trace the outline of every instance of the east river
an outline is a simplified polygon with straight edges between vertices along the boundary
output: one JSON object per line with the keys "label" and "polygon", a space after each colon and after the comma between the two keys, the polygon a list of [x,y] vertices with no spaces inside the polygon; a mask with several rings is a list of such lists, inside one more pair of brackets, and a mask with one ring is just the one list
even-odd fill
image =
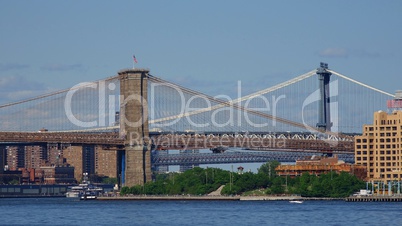
{"label": "east river", "polygon": [[61,198],[0,198],[0,225],[136,225],[207,225],[211,226],[218,225],[228,225],[232,226],[247,225],[350,225],[402,225],[402,202],[377,202],[353,203],[341,201],[305,201],[301,204],[296,204],[285,201],[100,201],[96,200],[90,201],[80,201],[75,199]]}

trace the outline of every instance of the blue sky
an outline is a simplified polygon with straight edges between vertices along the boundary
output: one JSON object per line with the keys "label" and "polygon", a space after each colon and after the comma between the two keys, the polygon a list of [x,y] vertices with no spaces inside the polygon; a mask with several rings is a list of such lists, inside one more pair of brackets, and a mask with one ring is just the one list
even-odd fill
{"label": "blue sky", "polygon": [[149,68],[154,75],[212,95],[231,93],[236,89],[237,81],[242,81],[246,93],[266,88],[316,68],[320,61],[328,62],[331,69],[390,93],[402,88],[400,80],[402,74],[398,67],[402,62],[402,1],[212,1],[208,0],[198,1],[52,1],[48,0],[24,1],[0,0],[0,102],[4,103],[51,91],[70,87],[80,82],[96,80],[115,75],[120,69],[132,67],[132,55],[135,54],[139,63],[135,66]]}

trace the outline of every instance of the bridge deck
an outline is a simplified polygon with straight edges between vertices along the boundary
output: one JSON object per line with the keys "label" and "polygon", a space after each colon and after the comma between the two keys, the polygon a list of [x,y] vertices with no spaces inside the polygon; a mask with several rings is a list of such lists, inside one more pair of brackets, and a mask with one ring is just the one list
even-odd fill
{"label": "bridge deck", "polygon": [[[276,150],[307,151],[319,151],[322,153],[354,153],[354,141],[350,140],[329,140],[316,138],[314,139],[309,139],[285,137],[275,137],[263,135],[238,136],[234,135],[222,135],[216,136],[210,135],[188,134],[162,134],[160,135],[154,135],[149,138],[145,139],[145,143],[152,143],[156,150],[177,150],[206,149],[220,147],[233,147],[253,149]],[[33,143],[60,143],[83,144],[91,144],[120,146],[124,145],[124,138],[120,137],[118,132],[85,133],[40,132],[0,132],[0,142]],[[135,140],[132,144],[136,144]]]}

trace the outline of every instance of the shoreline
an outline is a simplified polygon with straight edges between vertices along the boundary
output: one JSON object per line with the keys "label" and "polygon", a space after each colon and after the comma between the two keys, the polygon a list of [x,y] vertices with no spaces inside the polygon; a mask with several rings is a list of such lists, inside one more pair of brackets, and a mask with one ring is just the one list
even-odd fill
{"label": "shoreline", "polygon": [[63,198],[67,196],[63,195],[0,195],[0,199],[5,198]]}
{"label": "shoreline", "polygon": [[[296,201],[333,201],[356,202],[402,202],[402,196],[397,195],[387,196],[352,196],[344,198],[316,197],[288,196],[227,196],[213,195],[197,196],[187,195],[167,196],[140,195],[138,196],[100,196],[93,200],[106,201]],[[0,195],[0,199],[15,198],[65,198],[70,199],[63,195]]]}
{"label": "shoreline", "polygon": [[284,201],[301,200],[306,201],[304,200],[321,201],[344,201],[346,198],[330,198],[312,197],[290,196],[115,196],[113,197],[97,197],[97,200],[104,201],[113,201],[117,200],[122,201],[152,201],[150,200],[159,201],[217,201]]}
{"label": "shoreline", "polygon": [[120,201],[173,201],[238,201],[240,200],[240,196],[188,196],[182,195],[184,196],[120,196],[108,197],[102,196],[97,198],[96,200],[105,201],[117,200]]}
{"label": "shoreline", "polygon": [[346,199],[344,198],[340,198],[320,197],[311,197],[293,196],[241,196],[240,199],[240,201],[289,201],[300,200],[307,201],[305,200],[314,201],[343,201]]}

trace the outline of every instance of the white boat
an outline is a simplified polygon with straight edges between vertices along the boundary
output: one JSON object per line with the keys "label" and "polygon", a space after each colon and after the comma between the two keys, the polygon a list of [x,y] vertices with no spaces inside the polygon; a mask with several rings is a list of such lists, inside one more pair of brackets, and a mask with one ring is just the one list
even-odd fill
{"label": "white boat", "polygon": [[80,194],[80,200],[92,200],[96,199],[98,194],[96,192],[90,191],[86,191]]}
{"label": "white boat", "polygon": [[103,188],[99,187],[97,187],[89,182],[88,179],[88,174],[84,172],[84,177],[82,183],[76,186],[72,186],[69,191],[66,192],[66,197],[69,198],[80,198],[81,200],[85,200],[96,199],[96,198],[99,194],[99,193],[103,192]]}
{"label": "white boat", "polygon": [[69,198],[79,198],[81,193],[88,189],[89,182],[84,180],[83,183],[80,184],[76,186],[69,187],[69,189],[66,193],[66,197]]}
{"label": "white boat", "polygon": [[71,191],[73,190],[66,192],[66,197],[69,198],[78,198],[80,193],[79,191]]}
{"label": "white boat", "polygon": [[295,203],[300,204],[304,202],[301,200],[291,200],[288,202],[293,203]]}

